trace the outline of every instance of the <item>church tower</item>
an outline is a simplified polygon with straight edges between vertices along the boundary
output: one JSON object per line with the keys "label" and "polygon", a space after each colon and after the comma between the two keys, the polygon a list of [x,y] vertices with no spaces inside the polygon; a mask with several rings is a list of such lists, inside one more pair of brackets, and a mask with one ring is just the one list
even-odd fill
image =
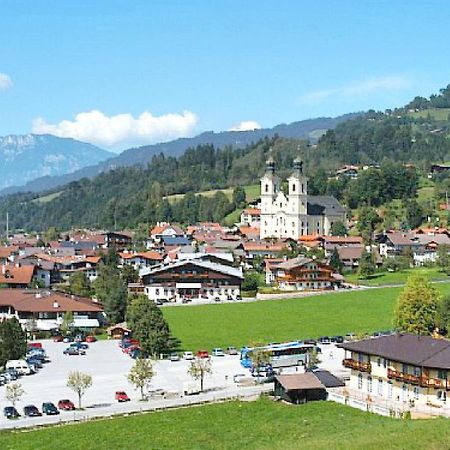
{"label": "church tower", "polygon": [[303,172],[303,163],[300,158],[296,158],[293,163],[293,172],[288,179],[288,209],[289,207],[288,213],[292,218],[291,222],[295,231],[292,233],[298,237],[308,233],[308,223],[307,210],[308,196],[307,192],[308,188],[308,179]]}
{"label": "church tower", "polygon": [[260,235],[261,239],[275,235],[274,234],[274,213],[275,207],[274,202],[277,195],[280,192],[281,182],[280,178],[275,173],[275,161],[271,155],[266,162],[266,169],[265,173],[261,179],[261,222]]}

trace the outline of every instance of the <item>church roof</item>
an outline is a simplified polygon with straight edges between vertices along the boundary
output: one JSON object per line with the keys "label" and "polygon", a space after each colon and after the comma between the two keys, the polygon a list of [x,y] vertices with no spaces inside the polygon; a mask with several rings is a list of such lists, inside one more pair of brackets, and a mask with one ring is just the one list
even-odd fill
{"label": "church roof", "polygon": [[337,199],[331,196],[308,196],[307,215],[329,215],[344,214],[345,210],[342,206]]}

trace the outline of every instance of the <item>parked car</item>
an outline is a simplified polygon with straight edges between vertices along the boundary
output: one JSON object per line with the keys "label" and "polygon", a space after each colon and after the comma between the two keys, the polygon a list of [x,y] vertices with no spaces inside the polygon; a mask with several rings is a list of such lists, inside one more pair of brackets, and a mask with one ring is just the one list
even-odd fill
{"label": "parked car", "polygon": [[343,343],[344,341],[344,337],[339,335],[335,336],[334,335],[331,339],[332,342],[337,343]]}
{"label": "parked car", "polygon": [[22,375],[16,369],[12,368],[6,368],[4,375],[5,376],[10,380],[8,381],[15,381]]}
{"label": "parked car", "polygon": [[329,337],[327,336],[323,336],[318,339],[318,342],[325,345],[326,344],[330,344],[331,342]]}
{"label": "parked car", "polygon": [[6,378],[5,374],[0,374],[0,386],[5,385],[3,384],[7,384],[8,380],[7,382],[7,376]]}
{"label": "parked car", "polygon": [[207,350],[198,350],[196,354],[197,358],[209,358],[209,354]]}
{"label": "parked car", "polygon": [[227,353],[230,355],[237,355],[238,353],[237,349],[235,347],[231,346],[230,346],[228,347],[227,348]]}
{"label": "parked car", "polygon": [[193,360],[195,357],[193,353],[194,352],[189,351],[185,351],[183,354],[183,359],[188,360]]}
{"label": "parked car", "polygon": [[94,336],[90,335],[86,337],[86,342],[89,343],[93,343],[97,341],[97,338]]}
{"label": "parked car", "polygon": [[130,399],[126,393],[125,391],[116,391],[115,394],[115,399],[119,402],[125,402],[130,401]]}
{"label": "parked car", "polygon": [[77,334],[79,335],[75,336],[75,342],[84,342],[85,340],[85,336],[82,334]]}
{"label": "parked car", "polygon": [[77,347],[67,347],[63,352],[63,354],[71,356],[72,355],[84,355],[86,354],[85,350],[76,348]]}
{"label": "parked car", "polygon": [[69,343],[74,341],[74,338],[71,336],[67,336],[63,338],[63,342],[65,343]]}
{"label": "parked car", "polygon": [[242,296],[241,295],[237,295],[236,298],[237,301],[241,301],[242,300]]}
{"label": "parked car", "polygon": [[56,342],[63,342],[64,338],[62,335],[56,335],[53,337],[53,341]]}
{"label": "parked car", "polygon": [[28,405],[23,408],[23,412],[24,416],[29,417],[37,417],[42,416],[42,414],[35,405]]}
{"label": "parked car", "polygon": [[4,408],[3,411],[4,416],[8,419],[15,419],[20,417],[20,415],[14,406],[8,406]]}
{"label": "parked car", "polygon": [[28,375],[32,374],[32,371],[25,360],[22,359],[18,360],[8,360],[5,366],[6,370],[14,370],[20,374],[21,375]]}
{"label": "parked car", "polygon": [[307,345],[312,345],[316,346],[317,345],[317,341],[314,339],[306,339],[302,342]]}
{"label": "parked car", "polygon": [[70,347],[75,347],[73,348],[81,349],[85,350],[89,348],[89,345],[85,343],[79,342],[75,342],[70,344]]}
{"label": "parked car", "polygon": [[247,379],[249,378],[247,374],[242,373],[238,373],[233,376],[233,379],[234,383],[239,383],[245,379]]}
{"label": "parked car", "polygon": [[222,349],[223,348],[214,348],[212,352],[212,355],[217,357],[221,357],[225,356],[225,354]]}
{"label": "parked car", "polygon": [[72,402],[68,399],[63,399],[58,401],[58,409],[62,410],[69,411],[75,410],[75,406],[73,402]]}
{"label": "parked car", "polygon": [[51,402],[46,402],[42,404],[42,413],[48,415],[59,415],[60,413],[56,406]]}
{"label": "parked car", "polygon": [[27,346],[29,348],[27,349],[35,348],[42,349],[42,343],[38,342],[29,342]]}
{"label": "parked car", "polygon": [[179,357],[178,353],[171,353],[169,359],[171,360],[169,361],[175,362],[180,360],[180,355]]}

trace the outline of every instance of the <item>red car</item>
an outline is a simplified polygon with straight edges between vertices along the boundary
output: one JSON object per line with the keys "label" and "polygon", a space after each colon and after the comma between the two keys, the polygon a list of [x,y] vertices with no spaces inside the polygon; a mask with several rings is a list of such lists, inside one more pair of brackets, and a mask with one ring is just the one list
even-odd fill
{"label": "red car", "polygon": [[29,342],[28,344],[28,348],[35,348],[42,349],[42,343],[36,342]]}
{"label": "red car", "polygon": [[63,399],[58,402],[58,409],[63,410],[70,411],[75,410],[75,406],[74,403],[67,399]]}
{"label": "red car", "polygon": [[62,342],[64,338],[63,337],[62,335],[57,335],[53,337],[53,341],[56,342]]}
{"label": "red car", "polygon": [[87,336],[86,338],[86,342],[88,343],[92,343],[97,341],[97,338],[94,336]]}
{"label": "red car", "polygon": [[125,391],[116,391],[115,394],[115,399],[119,402],[125,402],[130,401],[130,399],[126,393]]}
{"label": "red car", "polygon": [[198,350],[196,354],[197,358],[209,358],[209,354],[207,350]]}

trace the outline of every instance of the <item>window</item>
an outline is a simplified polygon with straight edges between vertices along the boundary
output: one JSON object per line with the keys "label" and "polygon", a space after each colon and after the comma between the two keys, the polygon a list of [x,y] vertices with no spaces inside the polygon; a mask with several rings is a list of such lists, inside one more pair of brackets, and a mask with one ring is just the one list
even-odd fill
{"label": "window", "polygon": [[296,186],[294,182],[292,185],[292,191],[295,192],[296,190]]}
{"label": "window", "polygon": [[387,368],[387,361],[384,357],[383,359],[383,367],[386,368]]}
{"label": "window", "polygon": [[421,371],[420,367],[414,367],[414,375],[418,377],[421,375]]}
{"label": "window", "polygon": [[413,391],[414,393],[414,397],[417,401],[419,399],[420,389],[420,388],[416,386]]}
{"label": "window", "polygon": [[360,352],[358,355],[358,362],[362,363],[363,361],[363,356]]}
{"label": "window", "polygon": [[265,192],[267,193],[269,191],[269,187],[267,183],[265,186]]}
{"label": "window", "polygon": [[158,295],[159,295],[159,288],[156,288],[155,290],[155,294]]}
{"label": "window", "polygon": [[391,399],[393,395],[393,386],[392,382],[388,382],[388,398],[390,398]]}
{"label": "window", "polygon": [[406,374],[408,373],[408,365],[406,364],[402,364],[402,372]]}
{"label": "window", "polygon": [[446,402],[446,391],[438,391],[437,394],[437,399],[443,402]]}
{"label": "window", "polygon": [[361,373],[359,373],[358,376],[358,389],[362,390],[363,381],[363,377]]}
{"label": "window", "polygon": [[378,358],[377,361],[377,366],[380,367],[381,367],[381,358]]}
{"label": "window", "polygon": [[370,376],[368,376],[367,381],[367,392],[370,393],[372,392],[372,377]]}
{"label": "window", "polygon": [[442,379],[446,379],[447,377],[447,372],[444,370],[438,370],[438,378]]}
{"label": "window", "polygon": [[382,379],[378,379],[378,383],[377,392],[379,396],[383,396],[383,381]]}

